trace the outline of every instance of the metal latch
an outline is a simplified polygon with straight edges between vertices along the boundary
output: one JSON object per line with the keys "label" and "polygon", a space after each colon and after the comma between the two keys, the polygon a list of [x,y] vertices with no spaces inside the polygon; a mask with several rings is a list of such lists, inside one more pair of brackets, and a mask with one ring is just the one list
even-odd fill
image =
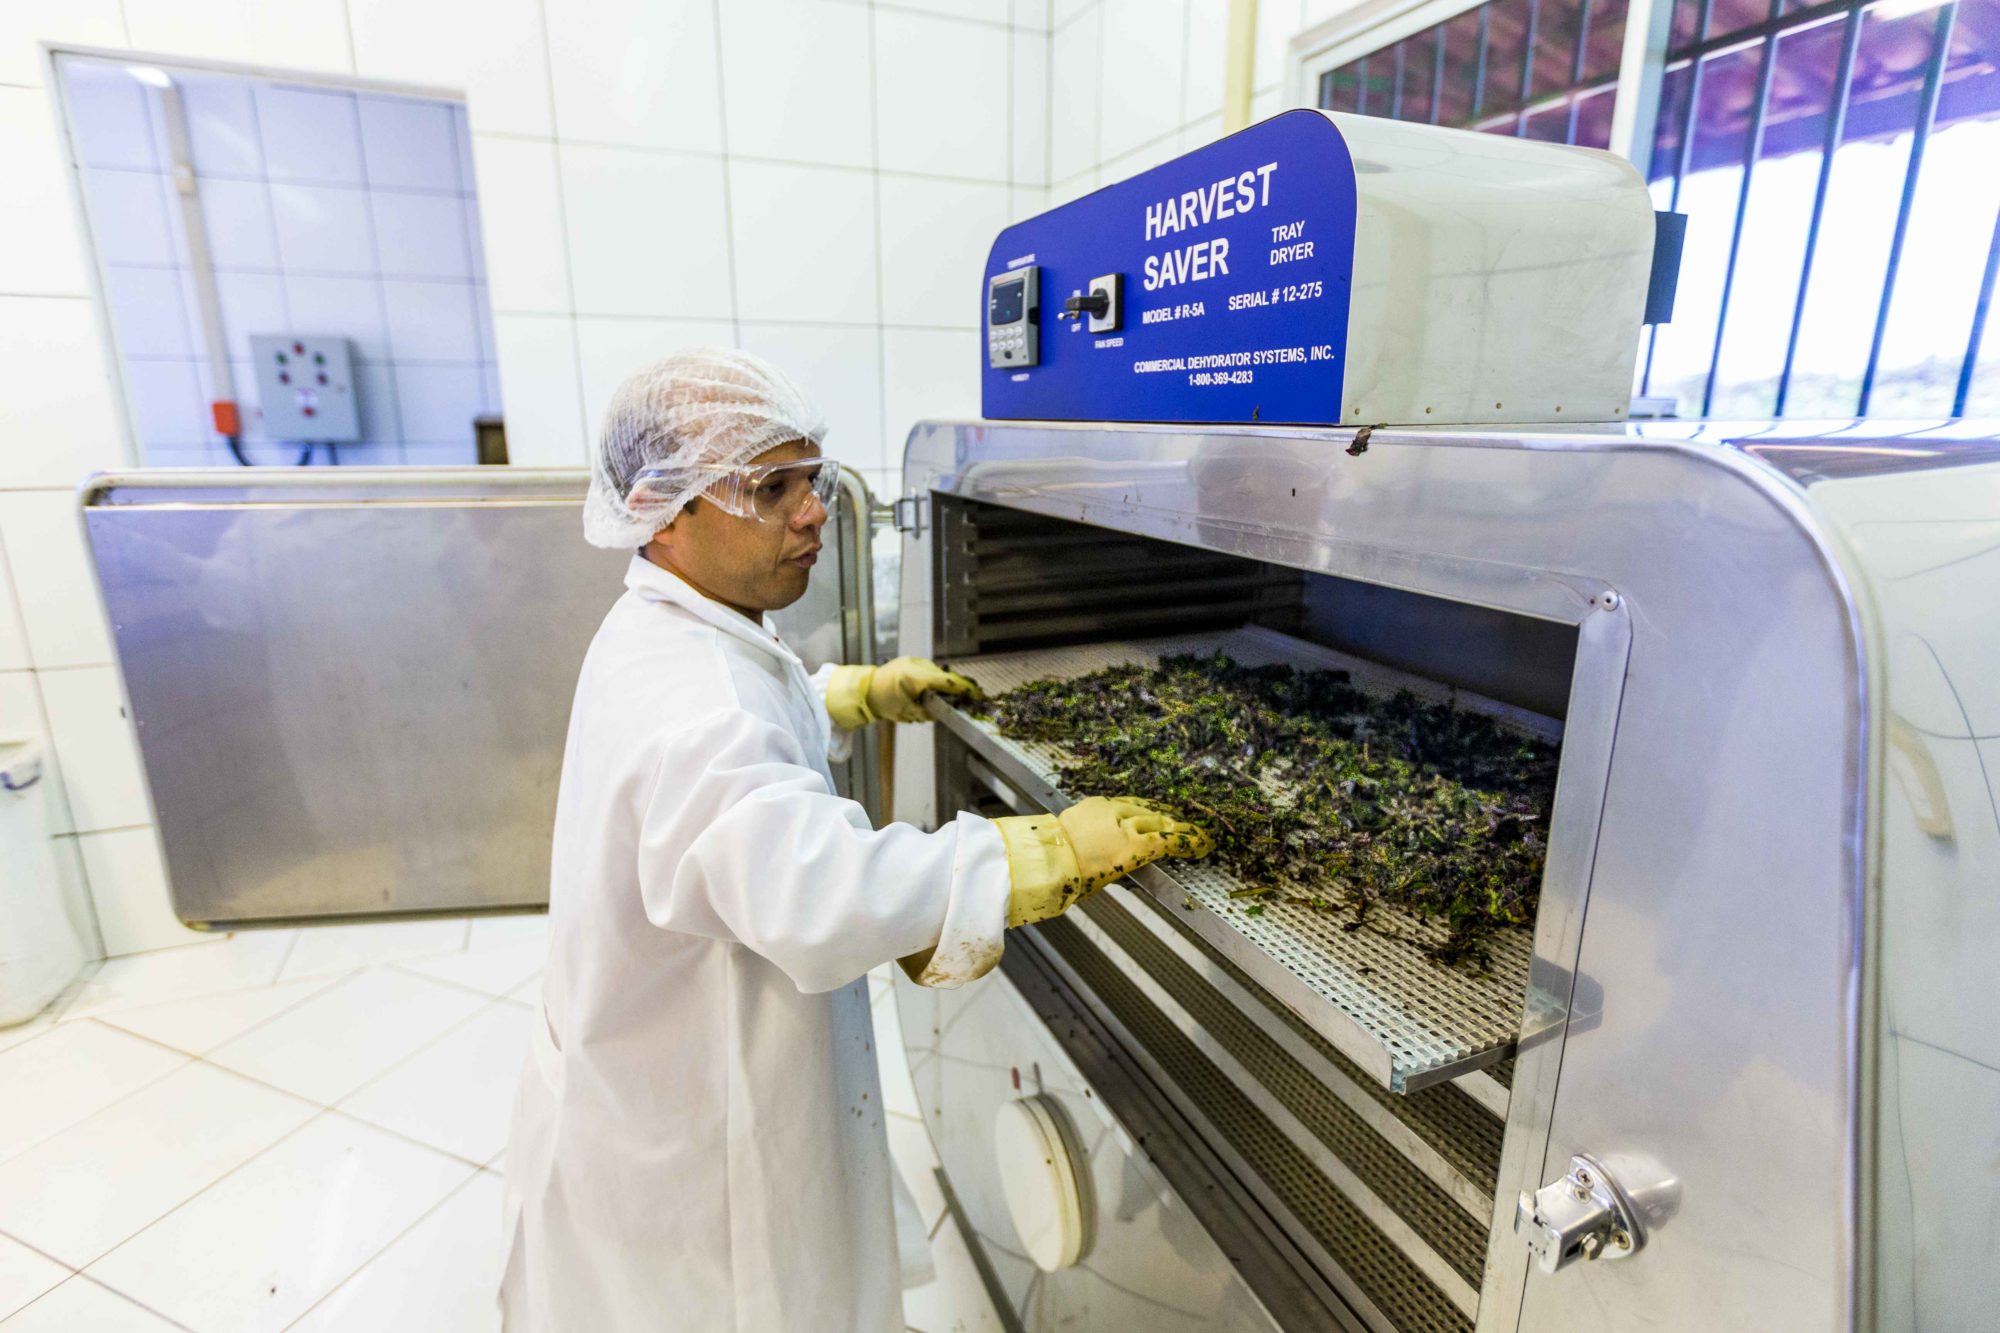
{"label": "metal latch", "polygon": [[1628,1258],[1642,1248],[1645,1239],[1637,1207],[1600,1163],[1586,1155],[1573,1156],[1567,1176],[1532,1193],[1520,1194],[1513,1228],[1526,1242],[1541,1272],[1553,1274],[1580,1260]]}
{"label": "metal latch", "polygon": [[929,495],[918,494],[896,499],[892,506],[894,526],[898,532],[909,533],[921,540],[928,522]]}

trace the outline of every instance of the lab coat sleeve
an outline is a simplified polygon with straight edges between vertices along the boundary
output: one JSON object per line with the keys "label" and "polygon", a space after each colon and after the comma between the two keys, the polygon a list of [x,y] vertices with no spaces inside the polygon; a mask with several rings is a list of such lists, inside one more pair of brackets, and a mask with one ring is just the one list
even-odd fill
{"label": "lab coat sleeve", "polygon": [[851,755],[855,733],[833,723],[826,709],[826,692],[829,679],[839,664],[828,663],[821,666],[809,679],[823,729],[827,736],[827,753],[830,763],[845,762]]}
{"label": "lab coat sleeve", "polygon": [[638,851],[641,892],[648,918],[661,927],[745,945],[780,968],[804,992],[835,990],[883,962],[933,950],[925,984],[953,987],[990,971],[1000,957],[1011,889],[1004,844],[990,822],[968,812],[932,834],[903,823],[874,829],[861,805],[835,795],[789,731],[735,710],[676,735],[665,745],[643,813]]}

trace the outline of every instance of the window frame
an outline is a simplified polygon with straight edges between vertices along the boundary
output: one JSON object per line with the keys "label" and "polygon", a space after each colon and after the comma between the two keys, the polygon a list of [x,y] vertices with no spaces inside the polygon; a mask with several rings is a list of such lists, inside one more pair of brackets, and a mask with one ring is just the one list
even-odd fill
{"label": "window frame", "polygon": [[[1288,101],[1292,106],[1315,106],[1321,76],[1479,7],[1487,0],[1378,0],[1336,16],[1298,34],[1288,45]],[[1673,0],[1629,0],[1623,42],[1615,85],[1610,148],[1645,173],[1649,167],[1673,16]]]}

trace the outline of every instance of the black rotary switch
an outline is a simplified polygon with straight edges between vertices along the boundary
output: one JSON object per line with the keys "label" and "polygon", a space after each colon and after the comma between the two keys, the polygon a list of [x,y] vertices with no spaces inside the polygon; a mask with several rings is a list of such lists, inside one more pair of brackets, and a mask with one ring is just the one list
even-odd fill
{"label": "black rotary switch", "polygon": [[1109,293],[1097,288],[1086,295],[1072,296],[1066,299],[1060,318],[1079,319],[1087,315],[1101,319],[1108,313],[1111,303]]}

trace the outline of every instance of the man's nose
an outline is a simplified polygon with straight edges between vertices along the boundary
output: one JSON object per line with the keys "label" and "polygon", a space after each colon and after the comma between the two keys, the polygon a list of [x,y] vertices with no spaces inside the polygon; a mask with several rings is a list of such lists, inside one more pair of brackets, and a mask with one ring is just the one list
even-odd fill
{"label": "man's nose", "polygon": [[806,502],[794,517],[793,526],[801,530],[816,529],[824,525],[829,516],[829,511],[817,493],[810,493]]}

